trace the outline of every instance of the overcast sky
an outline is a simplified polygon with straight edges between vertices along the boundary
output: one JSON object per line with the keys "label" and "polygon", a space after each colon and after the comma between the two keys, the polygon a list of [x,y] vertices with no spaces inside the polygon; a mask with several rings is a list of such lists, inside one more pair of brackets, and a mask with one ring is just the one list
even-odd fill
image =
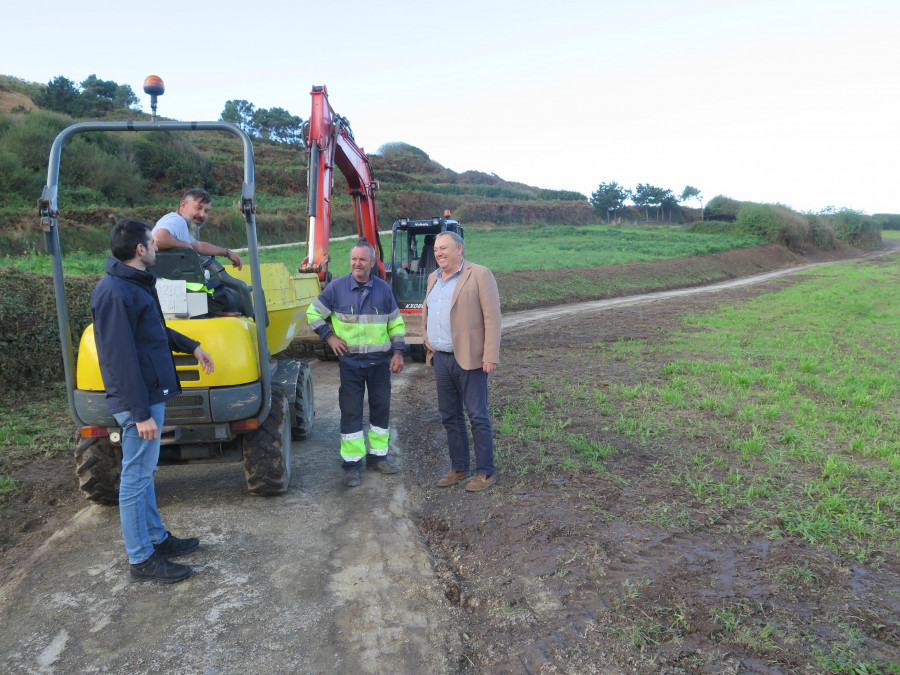
{"label": "overcast sky", "polygon": [[801,212],[846,207],[870,213],[900,213],[897,163],[900,147],[900,0],[503,0],[461,0],[431,3],[409,0],[286,3],[281,0],[129,3],[50,1],[4,7],[0,73],[44,84],[60,74],[77,83],[92,75],[132,86],[146,112],[151,108],[141,86],[146,75],[158,74],[166,83],[158,114],[185,121],[218,119],[227,99],[245,99],[262,108],[281,107],[306,120],[311,86],[326,84],[333,109],[350,120],[357,143],[373,154],[383,143],[401,141],[422,149],[435,161],[455,171],[477,170],[542,188],[574,190],[589,195],[601,183],[615,181],[628,189],[644,182],[680,193],[687,184],[699,188],[705,201],[719,194],[742,200],[785,204]]}

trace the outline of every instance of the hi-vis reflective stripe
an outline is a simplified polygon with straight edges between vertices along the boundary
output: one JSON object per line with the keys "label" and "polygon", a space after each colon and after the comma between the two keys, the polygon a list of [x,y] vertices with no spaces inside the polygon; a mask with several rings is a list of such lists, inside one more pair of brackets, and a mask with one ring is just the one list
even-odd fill
{"label": "hi-vis reflective stripe", "polygon": [[309,327],[317,332],[325,326],[327,318],[331,317],[331,328],[335,335],[347,342],[349,354],[370,354],[391,352],[393,345],[403,341],[405,334],[405,326],[399,308],[385,314],[374,308],[371,314],[357,314],[354,307],[344,312],[333,312],[317,297],[309,306],[306,313]]}
{"label": "hi-vis reflective stripe", "polygon": [[400,314],[399,309],[395,310],[389,314],[377,313],[377,309],[375,314],[360,314],[340,312],[334,312],[334,317],[345,323],[352,324],[364,323],[367,324],[387,324],[396,319]]}
{"label": "hi-vis reflective stripe", "polygon": [[[389,323],[382,321],[368,321],[367,318],[379,318],[374,315],[362,316],[333,313],[331,317],[332,327],[335,334],[346,342],[350,353],[360,353],[364,354],[391,351],[393,343],[400,340],[405,332],[402,320],[398,314],[396,320]],[[362,320],[348,322],[341,319],[349,316]],[[379,315],[383,319],[385,315]],[[311,327],[315,326],[310,322]]]}
{"label": "hi-vis reflective stripe", "polygon": [[332,313],[318,298],[310,304],[307,310],[307,317],[310,328],[314,330],[325,325],[325,319]]}
{"label": "hi-vis reflective stripe", "polygon": [[378,456],[385,456],[388,454],[389,428],[381,428],[374,425],[370,425],[370,429],[368,435],[371,452],[371,454]]}
{"label": "hi-vis reflective stripe", "polygon": [[357,460],[365,456],[366,452],[365,442],[364,438],[363,431],[346,434],[341,434],[340,447],[340,451],[341,457],[353,461]]}
{"label": "hi-vis reflective stripe", "polygon": [[186,282],[186,290],[192,292],[205,292],[209,294],[209,295],[213,295],[213,290],[208,288],[204,284],[197,282]]}
{"label": "hi-vis reflective stripe", "polygon": [[[391,350],[391,341],[377,345],[365,344],[348,344],[348,352],[355,354],[382,353]],[[346,342],[346,337],[338,332],[339,337],[342,337]]]}

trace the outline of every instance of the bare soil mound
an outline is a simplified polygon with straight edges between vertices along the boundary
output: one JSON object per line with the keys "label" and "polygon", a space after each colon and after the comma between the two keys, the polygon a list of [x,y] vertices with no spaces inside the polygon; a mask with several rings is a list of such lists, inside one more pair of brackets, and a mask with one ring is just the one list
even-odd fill
{"label": "bare soil mound", "polygon": [[[810,248],[795,251],[776,244],[732,250],[714,254],[684,258],[631,263],[620,265],[572,269],[523,271],[497,275],[504,312],[518,311],[552,304],[624,296],[708,284],[796,266],[849,258],[859,255],[860,251],[840,242],[833,250]],[[509,297],[522,299],[510,302]]]}
{"label": "bare soil mound", "polygon": [[0,112],[8,114],[13,111],[27,111],[35,108],[33,101],[29,96],[18,92],[14,92],[4,85],[0,85]]}

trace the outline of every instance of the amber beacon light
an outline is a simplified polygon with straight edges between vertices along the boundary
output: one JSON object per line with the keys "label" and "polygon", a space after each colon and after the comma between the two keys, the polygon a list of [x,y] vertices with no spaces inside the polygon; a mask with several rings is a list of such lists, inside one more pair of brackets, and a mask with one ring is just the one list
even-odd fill
{"label": "amber beacon light", "polygon": [[143,89],[145,93],[151,95],[151,108],[152,120],[156,122],[157,104],[157,97],[165,93],[165,86],[163,81],[159,76],[151,75],[144,79]]}

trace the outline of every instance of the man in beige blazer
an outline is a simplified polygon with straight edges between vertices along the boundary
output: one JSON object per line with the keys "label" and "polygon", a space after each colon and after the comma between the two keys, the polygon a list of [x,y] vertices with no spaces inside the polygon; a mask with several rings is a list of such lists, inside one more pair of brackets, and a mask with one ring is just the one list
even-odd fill
{"label": "man in beige blazer", "polygon": [[429,276],[425,301],[423,305],[423,324],[427,354],[426,361],[434,366],[439,411],[447,434],[452,469],[437,482],[438,487],[449,487],[471,477],[469,441],[465,413],[471,423],[476,465],[475,476],[465,485],[468,492],[486,491],[495,481],[492,428],[487,402],[487,376],[498,366],[501,329],[501,314],[498,288],[492,273],[485,267],[464,260],[465,246],[463,239],[456,233],[444,232],[435,239],[434,252],[439,269]]}

